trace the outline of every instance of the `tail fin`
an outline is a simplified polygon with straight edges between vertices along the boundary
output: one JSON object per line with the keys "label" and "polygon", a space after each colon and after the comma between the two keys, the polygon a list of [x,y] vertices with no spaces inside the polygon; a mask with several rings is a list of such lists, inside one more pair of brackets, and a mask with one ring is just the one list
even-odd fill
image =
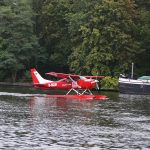
{"label": "tail fin", "polygon": [[30,70],[33,83],[36,84],[43,84],[48,82],[52,82],[49,80],[47,80],[41,77],[41,75],[37,72],[38,71],[34,68]]}

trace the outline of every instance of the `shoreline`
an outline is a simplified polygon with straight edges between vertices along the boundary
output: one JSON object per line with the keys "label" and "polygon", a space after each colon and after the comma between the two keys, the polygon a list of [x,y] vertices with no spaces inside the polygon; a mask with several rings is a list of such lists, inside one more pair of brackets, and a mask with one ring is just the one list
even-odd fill
{"label": "shoreline", "polygon": [[27,83],[17,82],[11,83],[13,82],[0,82],[0,86],[10,86],[23,87],[33,87],[33,84],[32,83],[28,83],[27,81]]}
{"label": "shoreline", "polygon": [[[0,86],[8,86],[12,87],[10,86],[19,87],[34,87],[32,83],[26,82],[27,83],[19,82],[13,82],[15,83],[9,82],[0,82]],[[114,89],[102,89],[104,88],[98,90],[96,89],[91,89],[94,91],[105,91],[114,92],[118,92],[118,90]]]}

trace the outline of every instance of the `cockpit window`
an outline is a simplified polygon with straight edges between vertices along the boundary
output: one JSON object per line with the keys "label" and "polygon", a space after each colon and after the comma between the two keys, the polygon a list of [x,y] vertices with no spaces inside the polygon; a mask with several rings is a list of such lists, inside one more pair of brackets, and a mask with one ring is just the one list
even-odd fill
{"label": "cockpit window", "polygon": [[84,76],[80,76],[80,79],[85,80],[86,78]]}

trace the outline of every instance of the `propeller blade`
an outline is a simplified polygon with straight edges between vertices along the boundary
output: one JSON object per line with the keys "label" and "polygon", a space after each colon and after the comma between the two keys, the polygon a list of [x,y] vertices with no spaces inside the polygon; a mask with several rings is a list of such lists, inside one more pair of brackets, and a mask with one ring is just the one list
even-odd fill
{"label": "propeller blade", "polygon": [[96,86],[98,90],[100,89],[98,83],[96,83]]}
{"label": "propeller blade", "polygon": [[100,87],[99,89],[99,83],[98,85],[99,81],[97,80],[95,80],[96,84],[96,87],[99,91]]}

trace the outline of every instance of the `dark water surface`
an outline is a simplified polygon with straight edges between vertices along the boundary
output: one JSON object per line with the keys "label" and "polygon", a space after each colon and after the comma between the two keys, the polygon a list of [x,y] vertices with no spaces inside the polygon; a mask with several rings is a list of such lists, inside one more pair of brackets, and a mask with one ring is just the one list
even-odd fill
{"label": "dark water surface", "polygon": [[101,150],[109,149],[114,150],[119,149],[146,150],[150,149],[150,96],[144,96],[126,95],[115,93],[102,93],[109,97],[109,100],[84,100],[56,98],[54,99],[49,98],[46,94],[34,94],[33,90],[26,89],[2,88],[0,94],[0,149],[13,150],[84,150]]}

